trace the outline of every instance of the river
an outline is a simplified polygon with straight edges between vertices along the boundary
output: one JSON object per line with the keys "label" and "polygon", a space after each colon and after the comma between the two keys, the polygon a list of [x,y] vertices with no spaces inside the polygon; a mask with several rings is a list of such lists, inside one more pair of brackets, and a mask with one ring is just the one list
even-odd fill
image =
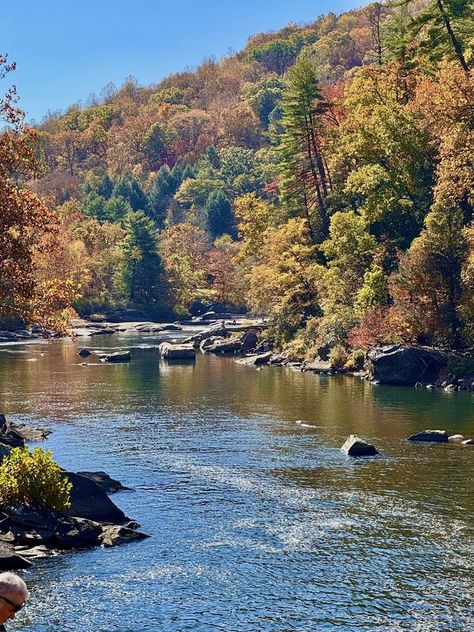
{"label": "river", "polygon": [[[12,421],[49,425],[54,431],[44,444],[63,467],[75,470],[103,470],[135,490],[111,497],[152,538],[120,547],[74,552],[36,561],[35,566],[23,574],[31,590],[30,604],[7,629],[37,632],[174,632],[197,631],[253,632],[452,631],[473,629],[474,448],[456,445],[412,444],[403,441],[411,432],[440,427],[452,433],[474,435],[474,394],[373,386],[356,377],[328,377],[269,367],[259,370],[237,364],[233,358],[199,356],[195,364],[168,364],[158,361],[156,336],[113,335],[87,342],[102,348],[131,348],[131,364],[82,366],[77,345],[68,340],[0,346],[0,408]],[[374,458],[354,460],[340,452],[340,445],[353,432],[374,443],[382,453]]]}

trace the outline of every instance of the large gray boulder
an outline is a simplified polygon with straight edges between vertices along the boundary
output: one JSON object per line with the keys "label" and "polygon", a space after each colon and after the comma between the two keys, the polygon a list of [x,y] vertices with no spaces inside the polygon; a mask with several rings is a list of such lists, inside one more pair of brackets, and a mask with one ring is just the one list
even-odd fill
{"label": "large gray boulder", "polygon": [[378,452],[377,449],[371,444],[360,438],[356,435],[350,435],[341,448],[341,451],[350,456],[356,457],[365,456],[373,456],[379,453]]}
{"label": "large gray boulder", "polygon": [[443,430],[426,430],[412,435],[407,438],[408,441],[419,442],[434,442],[441,443],[448,442],[449,437],[447,432]]}
{"label": "large gray boulder", "polygon": [[436,380],[441,370],[446,367],[450,360],[456,357],[453,353],[433,348],[409,345],[389,345],[391,346],[378,347],[370,349],[367,354],[369,370],[372,379],[382,384],[413,385],[418,382],[425,383],[430,383]]}
{"label": "large gray boulder", "polygon": [[175,344],[168,342],[164,342],[159,345],[159,352],[162,358],[169,360],[189,360],[194,361],[196,356],[196,352],[194,347],[189,344]]}

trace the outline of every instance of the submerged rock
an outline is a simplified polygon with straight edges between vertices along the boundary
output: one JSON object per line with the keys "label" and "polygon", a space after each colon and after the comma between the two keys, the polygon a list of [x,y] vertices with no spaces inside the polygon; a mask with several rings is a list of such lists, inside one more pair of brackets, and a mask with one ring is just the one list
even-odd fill
{"label": "submerged rock", "polygon": [[426,430],[412,435],[407,438],[408,441],[421,442],[439,442],[439,443],[448,441],[448,433],[443,430]]}
{"label": "submerged rock", "polygon": [[358,457],[361,456],[372,456],[378,454],[377,449],[371,444],[360,438],[356,435],[350,435],[346,441],[341,448],[341,451],[350,456]]}

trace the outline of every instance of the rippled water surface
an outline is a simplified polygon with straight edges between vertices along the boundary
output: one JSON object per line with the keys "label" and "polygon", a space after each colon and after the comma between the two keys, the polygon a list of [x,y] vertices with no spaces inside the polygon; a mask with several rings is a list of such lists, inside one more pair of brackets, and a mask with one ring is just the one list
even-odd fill
{"label": "rippled water surface", "polygon": [[[40,560],[24,576],[31,589],[30,607],[8,629],[42,632],[276,631],[440,631],[473,630],[473,500],[474,448],[451,445],[411,445],[402,440],[410,433],[432,427],[468,435],[474,435],[474,397],[466,392],[451,394],[392,387],[372,387],[359,378],[323,377],[276,368],[255,369],[236,364],[232,358],[201,356],[194,365],[159,363],[153,337],[114,336],[92,341],[97,346],[132,348],[130,365],[81,365],[77,345],[69,341],[0,347],[0,408],[14,421],[49,425],[54,432],[45,443],[63,467],[79,470],[103,469],[136,491],[119,493],[112,498],[153,537],[142,542],[108,550],[97,549]],[[340,447],[349,433],[358,433],[382,450],[377,458],[353,460],[340,453]]]}

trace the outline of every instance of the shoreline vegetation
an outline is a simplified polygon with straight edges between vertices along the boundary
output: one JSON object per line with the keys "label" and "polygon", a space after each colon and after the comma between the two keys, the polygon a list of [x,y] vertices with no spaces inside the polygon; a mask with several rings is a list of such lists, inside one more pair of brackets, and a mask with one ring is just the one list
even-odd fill
{"label": "shoreline vegetation", "polygon": [[[474,197],[474,82],[472,72],[474,29],[472,0],[428,0],[422,3],[408,0],[400,3],[376,3],[338,15],[330,13],[304,25],[291,24],[277,32],[254,34],[242,51],[166,77],[160,83],[143,88],[131,77],[119,88],[110,87],[86,105],[74,104],[64,112],[50,114],[33,129],[27,128],[13,87],[0,99],[0,117],[5,128],[0,137],[0,194],[5,203],[0,229],[8,237],[0,255],[0,317],[40,324],[49,330],[65,329],[74,311],[86,317],[101,311],[138,310],[150,320],[185,318],[197,305],[227,305],[268,318],[267,341],[287,356],[311,362],[331,355],[333,364],[357,363],[369,347],[400,343],[466,351],[474,344]],[[0,56],[0,78],[14,77],[15,64]]]}
{"label": "shoreline vegetation", "polygon": [[[164,336],[159,352],[164,361],[195,362],[196,353],[239,354],[238,361],[257,369],[269,364],[325,374],[352,373],[381,384],[400,384],[453,391],[474,389],[474,72],[474,9],[472,0],[408,0],[374,4],[348,12],[321,16],[309,23],[251,36],[243,50],[171,76],[145,88],[130,76],[119,89],[109,85],[100,96],[47,116],[34,129],[27,126],[10,79],[16,65],[0,50],[0,98],[0,330],[0,342],[7,344],[66,334],[72,325],[78,344],[118,332],[151,333]],[[72,485],[68,511],[6,502],[0,515],[0,562],[27,565],[29,558],[68,548],[113,544],[148,537],[109,500],[107,474],[63,472]],[[23,432],[2,419],[0,452],[6,460],[30,462]],[[84,345],[77,362],[134,362],[130,351],[112,352]],[[354,436],[345,450],[376,449]],[[187,327],[195,325],[201,329],[183,340]],[[44,459],[56,476],[58,465]]]}

